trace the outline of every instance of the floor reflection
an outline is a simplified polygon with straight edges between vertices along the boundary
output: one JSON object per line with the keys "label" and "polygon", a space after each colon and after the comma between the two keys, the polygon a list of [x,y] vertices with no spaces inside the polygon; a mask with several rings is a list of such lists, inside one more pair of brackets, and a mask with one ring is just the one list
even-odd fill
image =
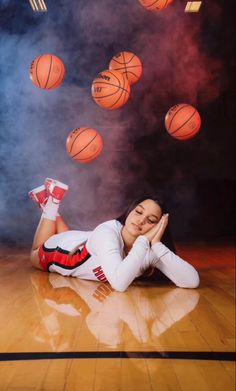
{"label": "floor reflection", "polygon": [[48,343],[52,350],[64,350],[69,348],[69,343],[62,335],[62,324],[65,331],[65,321],[73,318],[78,320],[72,327],[79,321],[86,325],[93,337],[108,348],[125,350],[128,344],[142,349],[146,347],[158,349],[158,338],[176,323],[185,317],[195,308],[199,300],[199,294],[197,290],[176,288],[170,287],[130,286],[126,292],[122,293],[114,291],[109,284],[100,283],[62,276],[54,273],[49,274],[36,271],[32,273],[31,278],[36,306],[40,314],[41,321],[34,331],[34,338],[39,342]]}

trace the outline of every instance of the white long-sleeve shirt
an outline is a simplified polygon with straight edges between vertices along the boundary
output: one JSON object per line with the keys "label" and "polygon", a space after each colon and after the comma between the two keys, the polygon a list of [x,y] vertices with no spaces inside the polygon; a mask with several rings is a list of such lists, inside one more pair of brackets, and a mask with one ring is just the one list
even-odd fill
{"label": "white long-sleeve shirt", "polygon": [[193,288],[197,287],[199,283],[199,279],[197,271],[188,263],[172,252],[161,242],[154,244],[151,248],[147,238],[141,235],[136,239],[130,251],[126,257],[124,253],[124,244],[121,233],[123,227],[119,221],[115,220],[111,220],[98,225],[93,232],[75,231],[69,231],[55,235],[48,239],[43,247],[49,251],[60,248],[64,253],[72,251],[76,246],[85,241],[87,250],[91,256],[82,264],[73,268],[64,267],[63,265],[59,265],[55,258],[55,262],[51,263],[48,269],[51,272],[56,272],[68,276],[72,276],[83,279],[93,280],[108,281],[113,288],[118,291],[125,291],[135,278],[141,275],[144,270],[151,266],[155,267],[160,270],[178,286],[186,288]]}

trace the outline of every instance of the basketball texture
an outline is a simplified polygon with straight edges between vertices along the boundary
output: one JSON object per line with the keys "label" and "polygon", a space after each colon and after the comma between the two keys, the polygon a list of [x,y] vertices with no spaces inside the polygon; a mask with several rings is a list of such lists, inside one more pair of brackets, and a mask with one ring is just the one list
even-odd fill
{"label": "basketball texture", "polygon": [[142,6],[148,10],[152,10],[157,11],[161,10],[167,7],[173,0],[139,0]]}
{"label": "basketball texture", "polygon": [[173,137],[180,140],[187,140],[195,136],[198,132],[200,128],[201,124],[201,119],[200,115],[196,109],[192,106],[188,104],[177,104],[169,109],[165,117],[165,126],[168,133]]}
{"label": "basketball texture", "polygon": [[99,73],[97,77],[93,81],[91,90],[92,96],[94,100],[100,107],[111,110],[117,109],[123,106],[127,101],[130,95],[130,85],[125,75],[115,70],[111,71],[112,70],[106,70]]}
{"label": "basketball texture", "polygon": [[38,87],[44,89],[52,89],[56,88],[60,86],[64,78],[65,74],[65,67],[61,59],[55,55],[49,54],[44,54],[37,57],[32,61],[29,72],[31,81]]}
{"label": "basketball texture", "polygon": [[109,64],[109,69],[111,70],[115,70],[120,72],[126,76],[130,84],[133,84],[137,82],[141,76],[142,72],[142,64],[140,60],[135,54],[131,52],[124,51],[114,55]]}
{"label": "basketball texture", "polygon": [[99,134],[97,130],[90,127],[84,127],[77,128],[70,132],[67,138],[66,143],[66,148],[67,152],[73,160],[78,161],[82,163],[87,163],[92,161],[98,157],[101,152],[103,147],[103,143],[101,135]]}

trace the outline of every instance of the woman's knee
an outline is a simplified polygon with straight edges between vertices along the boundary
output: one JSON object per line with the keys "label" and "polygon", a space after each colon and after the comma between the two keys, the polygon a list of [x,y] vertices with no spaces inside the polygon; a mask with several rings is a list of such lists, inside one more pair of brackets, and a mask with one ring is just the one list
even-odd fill
{"label": "woman's knee", "polygon": [[39,263],[38,249],[34,249],[36,250],[32,250],[30,256],[30,261],[33,266],[38,269],[43,270],[40,264]]}

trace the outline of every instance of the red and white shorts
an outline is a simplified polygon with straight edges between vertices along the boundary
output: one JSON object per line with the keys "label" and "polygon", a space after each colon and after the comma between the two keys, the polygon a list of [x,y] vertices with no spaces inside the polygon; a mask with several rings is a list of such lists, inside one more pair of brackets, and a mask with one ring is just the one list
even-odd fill
{"label": "red and white shorts", "polygon": [[[64,269],[73,270],[87,261],[91,256],[87,251],[85,243],[90,233],[91,232],[77,231],[67,231],[62,233],[54,235],[45,242],[39,249],[39,263],[44,271],[50,271],[50,266],[53,265],[58,266]],[[76,247],[78,248],[74,253],[72,250]],[[79,248],[78,247],[80,243],[83,243]],[[71,256],[71,250],[73,254]]]}

